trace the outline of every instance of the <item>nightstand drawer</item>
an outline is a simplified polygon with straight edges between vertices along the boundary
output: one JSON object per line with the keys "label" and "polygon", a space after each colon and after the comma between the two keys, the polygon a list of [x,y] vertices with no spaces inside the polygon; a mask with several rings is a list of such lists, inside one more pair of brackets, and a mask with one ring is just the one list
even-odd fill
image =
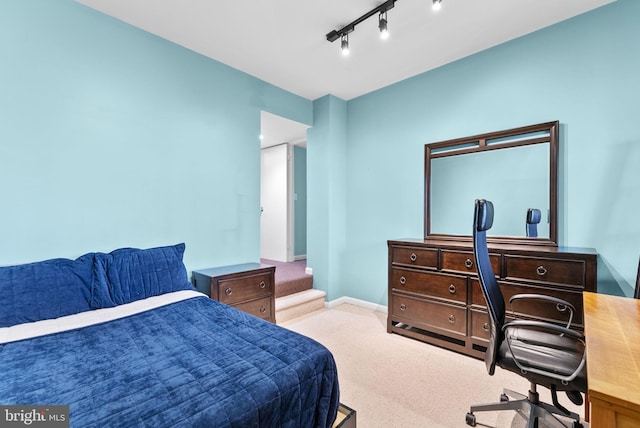
{"label": "nightstand drawer", "polygon": [[256,274],[243,276],[230,279],[222,279],[217,281],[217,284],[211,286],[216,286],[218,290],[217,294],[221,303],[232,304],[249,299],[258,298],[270,295],[273,291],[273,284],[271,280],[271,275],[267,273]]}
{"label": "nightstand drawer", "polygon": [[264,298],[238,304],[234,306],[236,308],[240,310],[260,318],[267,319],[267,320],[271,318],[273,309],[270,297],[264,297]]}

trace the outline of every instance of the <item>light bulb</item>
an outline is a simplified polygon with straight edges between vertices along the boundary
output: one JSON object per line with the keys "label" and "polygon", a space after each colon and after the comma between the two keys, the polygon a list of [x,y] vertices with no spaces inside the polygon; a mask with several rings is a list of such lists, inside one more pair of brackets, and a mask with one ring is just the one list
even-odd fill
{"label": "light bulb", "polygon": [[386,40],[389,36],[388,29],[387,20],[381,17],[379,20],[379,25],[380,35],[381,39]]}
{"label": "light bulb", "polygon": [[348,56],[349,54],[349,44],[348,39],[343,36],[341,43],[341,47],[343,56]]}

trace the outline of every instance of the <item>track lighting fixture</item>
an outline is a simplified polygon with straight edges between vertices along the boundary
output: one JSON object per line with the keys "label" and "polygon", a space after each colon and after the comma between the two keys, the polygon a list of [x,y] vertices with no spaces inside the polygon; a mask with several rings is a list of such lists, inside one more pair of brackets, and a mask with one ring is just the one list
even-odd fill
{"label": "track lighting fixture", "polygon": [[[380,37],[384,39],[388,38],[388,30],[387,11],[393,8],[397,0],[388,0],[338,30],[333,30],[326,34],[326,39],[331,43],[341,38],[341,47],[343,55],[348,55],[349,51],[349,45],[348,34],[354,31],[356,25],[364,21],[374,15],[379,14],[378,18],[379,20],[378,26],[380,33]],[[441,9],[442,0],[432,0],[432,7],[435,12]]]}
{"label": "track lighting fixture", "polygon": [[379,16],[379,26],[378,24],[381,39],[386,40],[389,36],[387,23],[386,14],[386,10],[385,12],[381,12]]}
{"label": "track lighting fixture", "polygon": [[[329,42],[333,42],[340,38],[342,51],[345,56],[348,52],[349,47],[348,34],[353,31],[356,25],[377,14],[379,14],[379,28],[382,38],[386,38],[388,34],[387,29],[387,11],[394,7],[396,0],[388,0],[340,29],[332,31],[326,34],[326,38]],[[345,53],[345,47],[347,52]]]}

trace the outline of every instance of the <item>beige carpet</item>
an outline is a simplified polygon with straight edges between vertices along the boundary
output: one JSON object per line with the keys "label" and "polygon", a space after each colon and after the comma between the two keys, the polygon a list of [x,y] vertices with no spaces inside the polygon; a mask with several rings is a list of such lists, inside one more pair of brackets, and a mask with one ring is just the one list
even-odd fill
{"label": "beige carpet", "polygon": [[[341,391],[341,402],[357,411],[357,423],[359,428],[442,428],[466,427],[465,416],[471,405],[498,401],[503,387],[526,394],[529,384],[523,378],[498,368],[494,377],[487,374],[484,362],[398,335],[386,333],[386,314],[347,304],[343,304],[332,309],[325,309],[284,322],[282,326],[313,338],[326,346],[334,355],[338,368]],[[502,412],[484,412],[476,414],[478,427],[513,428],[526,426],[526,420],[514,411]],[[584,407],[577,408],[561,393],[559,397],[560,402],[574,412],[584,415]],[[550,394],[544,387],[539,390],[542,400],[550,402]]]}

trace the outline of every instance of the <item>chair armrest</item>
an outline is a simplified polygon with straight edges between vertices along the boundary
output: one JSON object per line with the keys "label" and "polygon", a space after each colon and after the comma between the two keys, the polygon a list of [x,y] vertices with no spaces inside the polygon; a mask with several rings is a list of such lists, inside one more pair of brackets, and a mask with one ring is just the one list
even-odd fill
{"label": "chair armrest", "polygon": [[[502,329],[507,345],[515,363],[519,369],[525,373],[530,372],[542,375],[550,378],[557,379],[564,383],[572,382],[580,372],[585,365],[586,361],[586,346],[584,336],[580,333],[562,326],[545,322],[537,321],[530,321],[516,320],[503,325]],[[516,357],[511,347],[510,339],[507,333],[509,329],[514,327],[535,330],[543,330],[552,332],[570,338],[583,345],[583,349],[581,361],[575,369],[570,375],[566,376],[522,364]]]}
{"label": "chair armrest", "polygon": [[565,328],[569,328],[572,322],[574,314],[576,311],[574,306],[570,303],[562,299],[546,295],[536,294],[518,294],[513,296],[509,299],[509,303],[513,312],[515,312],[513,309],[513,302],[519,300],[537,300],[549,302],[555,304],[556,309],[560,312],[564,312],[569,310],[569,317]]}

